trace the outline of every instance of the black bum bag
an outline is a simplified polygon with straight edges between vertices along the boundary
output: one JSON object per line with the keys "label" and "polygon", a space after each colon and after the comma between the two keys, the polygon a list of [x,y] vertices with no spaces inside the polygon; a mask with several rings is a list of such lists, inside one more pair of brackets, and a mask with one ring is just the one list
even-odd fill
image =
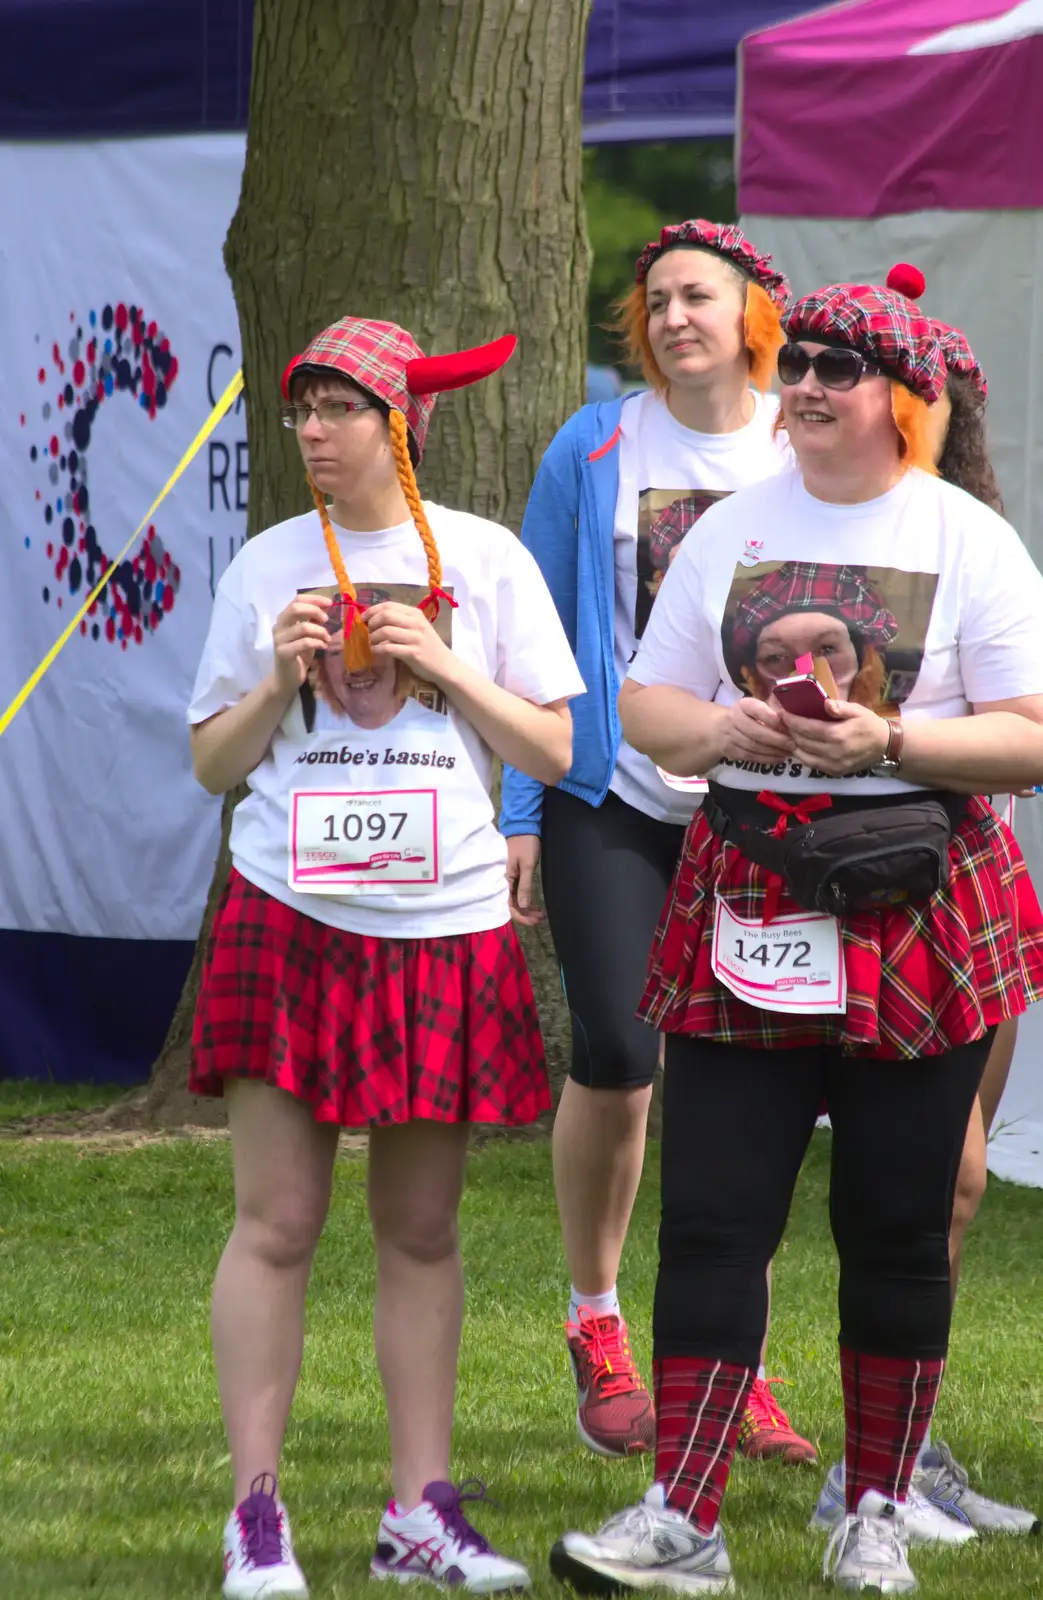
{"label": "black bum bag", "polygon": [[[940,791],[866,797],[773,795],[785,808],[778,810],[754,793],[711,783],[701,811],[715,834],[736,846],[743,856],[781,877],[793,899],[802,907],[838,916],[853,911],[926,900],[948,884],[950,873],[949,848],[952,833],[967,814],[967,797]],[[807,821],[793,815],[799,805]]]}

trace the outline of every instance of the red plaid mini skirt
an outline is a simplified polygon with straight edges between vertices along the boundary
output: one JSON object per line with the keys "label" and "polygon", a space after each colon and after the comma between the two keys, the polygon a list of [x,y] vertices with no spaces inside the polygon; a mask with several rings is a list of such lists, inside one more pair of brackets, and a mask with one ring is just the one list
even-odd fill
{"label": "red plaid mini skirt", "polygon": [[226,1077],[247,1077],[281,1088],[309,1104],[317,1121],[352,1128],[394,1125],[414,1120],[529,1125],[551,1105],[543,1046],[531,983],[522,950],[511,925],[478,934],[395,941],[338,930],[286,906],[249,882],[233,868],[213,923],[195,1016],[189,1090],[198,1095],[221,1096]]}
{"label": "red plaid mini skirt", "polygon": [[[948,886],[925,904],[851,913],[842,923],[848,994],[846,1015],[792,1016],[753,1007],[734,996],[712,973],[711,958],[716,894],[742,919],[760,920],[771,875],[717,837],[698,811],[689,827],[681,862],[657,930],[639,1015],[655,1029],[759,1048],[830,1044],[860,1056],[897,1060],[939,1054],[981,1037],[986,1029],[1019,1014],[1043,995],[1043,916],[1020,850],[1010,831],[985,802],[974,797],[950,844],[951,877]],[[801,910],[782,890],[779,915]]]}

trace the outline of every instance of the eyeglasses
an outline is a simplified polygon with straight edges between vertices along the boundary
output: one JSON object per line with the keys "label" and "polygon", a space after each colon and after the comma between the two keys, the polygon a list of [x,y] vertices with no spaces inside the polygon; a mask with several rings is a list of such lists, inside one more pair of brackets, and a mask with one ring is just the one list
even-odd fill
{"label": "eyeglasses", "polygon": [[836,391],[852,390],[865,376],[882,375],[882,369],[866,359],[857,350],[841,348],[825,348],[812,356],[801,343],[786,343],[778,351],[777,368],[780,381],[786,386],[794,386],[800,383],[810,369],[824,388]]}
{"label": "eyeglasses", "polygon": [[305,403],[283,405],[280,411],[281,420],[284,427],[293,430],[300,430],[306,425],[313,414],[322,425],[331,425],[343,421],[349,414],[375,408],[374,402],[366,399],[353,400],[323,400],[313,406]]}

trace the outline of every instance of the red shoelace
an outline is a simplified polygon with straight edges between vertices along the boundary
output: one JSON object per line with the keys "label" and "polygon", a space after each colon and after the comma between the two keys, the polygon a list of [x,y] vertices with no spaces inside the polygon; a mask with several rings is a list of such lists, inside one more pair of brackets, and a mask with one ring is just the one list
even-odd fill
{"label": "red shoelace", "polygon": [[616,1313],[600,1317],[587,1306],[579,1306],[578,1321],[565,1323],[569,1340],[579,1340],[592,1371],[592,1381],[597,1387],[599,1395],[607,1397],[632,1392],[641,1388],[641,1383],[629,1345],[626,1325]]}

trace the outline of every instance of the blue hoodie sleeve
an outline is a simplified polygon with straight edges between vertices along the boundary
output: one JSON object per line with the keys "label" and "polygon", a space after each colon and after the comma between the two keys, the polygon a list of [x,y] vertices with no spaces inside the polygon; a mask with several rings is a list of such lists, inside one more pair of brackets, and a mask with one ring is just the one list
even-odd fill
{"label": "blue hoodie sleeve", "polygon": [[[578,413],[559,430],[542,459],[528,501],[521,531],[522,544],[532,553],[546,582],[573,652],[576,648],[578,587],[578,521],[580,497],[579,455],[577,445]],[[505,836],[541,833],[544,785],[506,764],[503,771],[500,829]]]}

